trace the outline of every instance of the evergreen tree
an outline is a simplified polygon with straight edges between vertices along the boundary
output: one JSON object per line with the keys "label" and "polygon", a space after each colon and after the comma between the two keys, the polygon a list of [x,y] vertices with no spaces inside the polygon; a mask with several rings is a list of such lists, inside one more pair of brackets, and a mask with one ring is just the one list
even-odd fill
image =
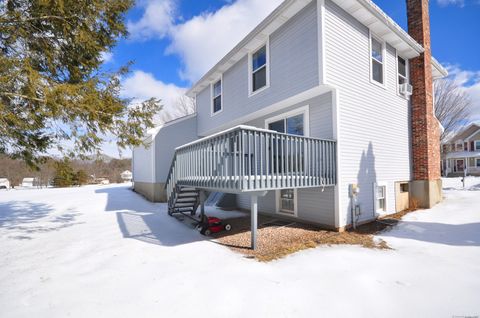
{"label": "evergreen tree", "polygon": [[66,158],[65,160],[59,161],[55,163],[56,168],[55,172],[55,176],[53,180],[54,186],[57,187],[69,187],[73,185],[74,184],[75,174],[72,167],[71,167],[70,163]]}
{"label": "evergreen tree", "polygon": [[[135,106],[128,106],[131,102],[120,97],[120,79],[127,71],[128,66],[113,72],[102,71],[102,54],[111,50],[120,37],[126,37],[125,14],[132,5],[132,0],[2,0],[0,4],[0,152],[15,158],[21,158],[31,166],[38,166],[42,154],[53,147],[70,156],[99,153],[104,136],[110,134],[117,136],[117,144],[120,149],[141,144],[145,130],[153,126],[152,116],[161,109],[160,101],[153,98]],[[63,147],[65,140],[73,140],[75,147],[71,152]]]}

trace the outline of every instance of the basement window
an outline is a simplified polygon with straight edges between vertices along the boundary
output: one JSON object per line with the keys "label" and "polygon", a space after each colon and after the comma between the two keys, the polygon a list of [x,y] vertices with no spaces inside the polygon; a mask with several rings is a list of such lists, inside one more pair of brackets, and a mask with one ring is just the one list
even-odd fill
{"label": "basement window", "polygon": [[407,183],[401,183],[400,186],[400,192],[403,193],[408,193],[409,191],[409,184]]}
{"label": "basement window", "polygon": [[385,212],[386,210],[386,186],[377,186],[377,191],[376,195],[377,201],[377,211]]}
{"label": "basement window", "polygon": [[385,61],[385,43],[379,40],[372,35],[370,37],[371,41],[370,45],[371,57],[371,78],[372,82],[377,84],[384,85]]}
{"label": "basement window", "polygon": [[269,85],[269,52],[268,41],[267,43],[251,54],[249,56],[249,65],[250,73],[249,80],[250,92],[250,96],[268,87]]}

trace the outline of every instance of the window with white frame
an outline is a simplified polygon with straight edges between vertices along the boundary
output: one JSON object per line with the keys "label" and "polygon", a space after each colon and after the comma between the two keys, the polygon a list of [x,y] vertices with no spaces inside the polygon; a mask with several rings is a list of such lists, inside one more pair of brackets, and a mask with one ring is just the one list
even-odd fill
{"label": "window with white frame", "polygon": [[268,86],[268,47],[266,43],[265,45],[258,49],[258,50],[251,54],[251,72],[250,77],[251,86],[250,90],[252,94]]}
{"label": "window with white frame", "polygon": [[385,55],[384,50],[385,52],[385,47],[384,43],[378,40],[373,36],[371,36],[371,79],[376,82],[382,85],[384,84],[384,71]]}
{"label": "window with white frame", "polygon": [[221,111],[223,106],[222,105],[222,80],[220,79],[212,85],[212,114],[215,114]]}
{"label": "window with white frame", "polygon": [[386,210],[386,186],[382,185],[377,185],[376,190],[376,197],[377,211],[381,211],[385,212]]}
{"label": "window with white frame", "polygon": [[397,56],[397,61],[398,81],[398,85],[400,88],[400,85],[405,84],[409,82],[408,77],[408,61],[399,56]]}
{"label": "window with white frame", "polygon": [[476,140],[475,143],[475,150],[480,150],[480,140]]}

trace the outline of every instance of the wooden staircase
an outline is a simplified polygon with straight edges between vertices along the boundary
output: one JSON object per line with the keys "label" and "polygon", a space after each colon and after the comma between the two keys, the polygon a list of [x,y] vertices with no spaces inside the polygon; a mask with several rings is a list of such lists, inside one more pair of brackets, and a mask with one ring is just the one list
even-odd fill
{"label": "wooden staircase", "polygon": [[170,198],[168,204],[168,213],[171,217],[174,214],[179,213],[183,214],[185,213],[189,213],[194,216],[199,205],[199,190],[191,187],[181,186],[176,186],[174,191]]}

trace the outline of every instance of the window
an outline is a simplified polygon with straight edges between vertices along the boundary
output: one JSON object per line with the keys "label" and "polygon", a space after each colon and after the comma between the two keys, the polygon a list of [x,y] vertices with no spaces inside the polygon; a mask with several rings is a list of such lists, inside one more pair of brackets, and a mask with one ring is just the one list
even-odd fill
{"label": "window", "polygon": [[212,104],[212,114],[216,114],[222,110],[222,83],[221,79],[220,79],[212,85],[212,99],[213,97]]}
{"label": "window", "polygon": [[407,60],[406,60],[399,56],[397,56],[397,60],[398,80],[398,85],[400,88],[400,85],[405,84],[409,82],[408,77],[408,69]]}
{"label": "window", "polygon": [[480,158],[477,158],[476,161],[476,167],[479,168],[480,168]]}
{"label": "window", "polygon": [[401,183],[400,186],[400,191],[401,193],[405,193],[409,192],[409,184],[407,183]]}
{"label": "window", "polygon": [[377,191],[376,195],[377,203],[377,211],[386,211],[386,186],[377,186]]}
{"label": "window", "polygon": [[304,135],[304,114],[300,114],[295,116],[285,118],[268,124],[268,129],[283,133],[292,134],[302,136]]}
{"label": "window", "polygon": [[371,78],[373,81],[383,85],[384,83],[384,43],[379,41],[371,35]]}
{"label": "window", "polygon": [[295,190],[293,189],[284,189],[280,190],[280,211],[285,213],[294,214],[295,212]]}
{"label": "window", "polygon": [[480,140],[476,140],[475,143],[475,150],[480,150]]}
{"label": "window", "polygon": [[268,45],[266,44],[253,53],[250,57],[250,72],[251,70],[250,79],[250,93],[254,93],[264,88],[268,87],[269,83],[268,74]]}
{"label": "window", "polygon": [[461,143],[457,143],[456,146],[456,151],[462,151],[463,149],[463,144]]}

